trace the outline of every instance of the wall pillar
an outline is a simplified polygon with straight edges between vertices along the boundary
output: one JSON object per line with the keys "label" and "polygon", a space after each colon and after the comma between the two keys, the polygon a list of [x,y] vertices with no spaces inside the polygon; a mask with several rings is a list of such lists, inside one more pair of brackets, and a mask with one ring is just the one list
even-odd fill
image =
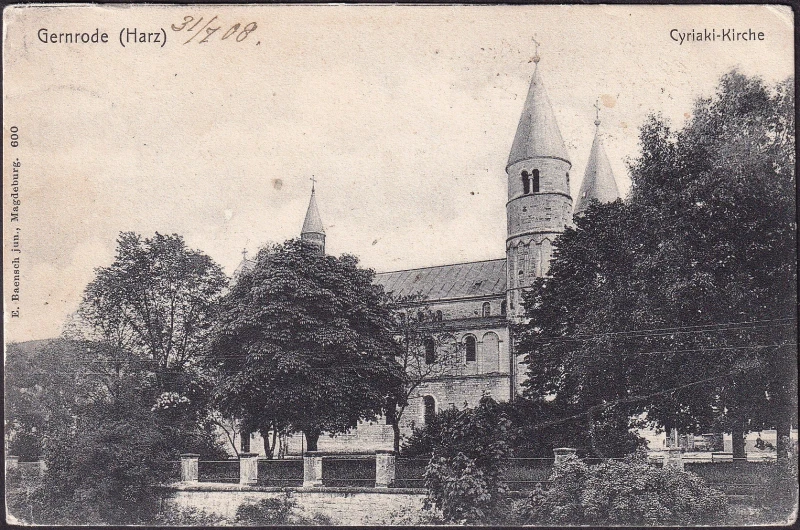
{"label": "wall pillar", "polygon": [[199,482],[199,473],[198,469],[199,463],[199,454],[186,453],[180,455],[181,461],[181,482]]}
{"label": "wall pillar", "polygon": [[394,451],[388,450],[376,450],[376,475],[375,488],[387,488],[393,485],[395,478],[395,467],[396,459]]}
{"label": "wall pillar", "polygon": [[683,454],[683,448],[673,446],[671,447],[666,447],[664,450],[663,468],[675,468],[684,471],[684,464],[682,456]]}
{"label": "wall pillar", "polygon": [[322,457],[319,452],[311,451],[307,451],[303,456],[303,468],[304,472],[303,487],[307,488],[314,487],[320,487],[323,485],[322,478]]}
{"label": "wall pillar", "polygon": [[18,468],[19,458],[19,456],[13,455],[8,455],[6,458],[6,469],[9,470]]}
{"label": "wall pillar", "polygon": [[39,465],[39,471],[40,475],[43,475],[47,470],[48,469],[46,461],[44,456],[40,456],[38,461]]}
{"label": "wall pillar", "polygon": [[240,473],[240,478],[239,483],[245,485],[255,485],[258,481],[258,453],[239,453]]}
{"label": "wall pillar", "polygon": [[561,448],[554,448],[554,452],[555,460],[554,464],[557,465],[562,462],[563,462],[571,455],[576,455],[576,448],[567,448],[563,447]]}

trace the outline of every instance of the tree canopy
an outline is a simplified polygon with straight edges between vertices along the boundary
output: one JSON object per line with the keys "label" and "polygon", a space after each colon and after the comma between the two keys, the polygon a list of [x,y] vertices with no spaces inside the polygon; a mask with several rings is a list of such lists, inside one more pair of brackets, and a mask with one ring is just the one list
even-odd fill
{"label": "tree canopy", "polygon": [[[537,280],[525,298],[529,323],[522,332],[520,347],[526,352],[529,370],[526,395],[534,399],[547,399],[586,412],[575,421],[591,421],[591,414],[616,410],[620,418],[646,412],[648,420],[666,428],[733,430],[735,434],[751,429],[773,427],[786,432],[796,413],[796,267],[793,82],[787,81],[774,87],[734,71],[722,77],[715,96],[698,100],[684,128],[675,131],[659,116],[651,116],[640,131],[641,154],[629,164],[633,187],[627,203],[595,204],[556,240],[549,278]],[[741,436],[734,436],[736,453],[743,451]]]}
{"label": "tree canopy", "polygon": [[372,419],[385,411],[387,399],[402,381],[402,374],[396,361],[397,345],[393,337],[392,314],[382,288],[373,284],[374,271],[359,268],[356,257],[319,255],[315,248],[300,240],[292,240],[260,250],[253,271],[242,275],[224,299],[213,341],[214,361],[223,375],[217,394],[221,408],[263,434],[278,427],[304,433],[310,450],[314,450],[320,432],[339,433],[355,427],[359,420]]}

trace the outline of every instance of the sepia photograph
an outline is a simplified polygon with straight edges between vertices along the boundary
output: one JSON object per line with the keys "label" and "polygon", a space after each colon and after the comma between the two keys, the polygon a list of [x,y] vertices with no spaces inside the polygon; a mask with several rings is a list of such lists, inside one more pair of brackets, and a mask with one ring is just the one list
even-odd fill
{"label": "sepia photograph", "polygon": [[798,513],[798,347],[794,9],[785,5],[39,4],[7,5],[3,11],[3,269],[5,522],[10,525],[175,526],[753,526],[794,524]]}

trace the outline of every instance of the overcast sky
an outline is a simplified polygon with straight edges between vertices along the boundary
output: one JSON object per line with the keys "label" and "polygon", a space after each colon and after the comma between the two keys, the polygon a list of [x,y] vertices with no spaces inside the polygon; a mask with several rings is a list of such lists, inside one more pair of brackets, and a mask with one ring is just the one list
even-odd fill
{"label": "overcast sky", "polygon": [[[679,127],[690,113],[695,97],[711,94],[720,76],[732,67],[774,83],[793,74],[792,15],[788,8],[753,6],[515,6],[487,7],[299,6],[202,7],[78,7],[6,9],[4,24],[4,129],[19,127],[21,147],[5,150],[4,177],[8,186],[10,157],[21,158],[21,303],[10,302],[12,252],[5,252],[6,339],[23,340],[56,336],[98,267],[111,264],[119,231],[179,233],[232,273],[246,248],[253,254],[260,245],[299,235],[314,174],[329,254],[353,253],[366,265],[381,271],[503,257],[505,240],[506,162],[533,69],[533,35],[541,43],[539,67],[572,161],[573,197],[580,186],[594,131],[594,101],[600,97],[605,145],[621,190],[629,189],[625,160],[637,156],[637,130],[649,112],[661,112]],[[764,32],[763,42],[674,42],[669,31],[727,30]],[[109,34],[109,44],[43,44],[36,35],[41,28],[56,32],[100,30]],[[186,16],[214,17],[222,29],[203,43],[182,44],[191,34],[170,29]],[[167,34],[167,44],[118,44],[122,27]],[[228,27],[255,21],[258,28],[240,42],[219,39]],[[19,304],[22,316],[10,320],[8,309]],[[4,245],[9,246],[10,223],[5,223]]]}

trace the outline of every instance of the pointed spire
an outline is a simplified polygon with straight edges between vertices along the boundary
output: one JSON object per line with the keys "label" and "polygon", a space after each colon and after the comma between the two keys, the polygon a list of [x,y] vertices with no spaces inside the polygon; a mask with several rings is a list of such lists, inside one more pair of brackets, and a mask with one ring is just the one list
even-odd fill
{"label": "pointed spire", "polygon": [[317,246],[320,254],[324,254],[325,248],[325,233],[317,205],[315,195],[315,184],[316,180],[312,175],[312,190],[309,204],[301,232],[301,239]]}
{"label": "pointed spire", "polygon": [[574,212],[575,216],[582,213],[589,205],[592,200],[596,199],[602,203],[612,202],[621,197],[616,183],[610,163],[603,146],[599,128],[600,124],[599,113],[600,108],[598,103],[595,103],[596,115],[595,123],[596,127],[595,135],[583,180]]}
{"label": "pointed spire", "polygon": [[302,229],[301,234],[311,233],[324,234],[324,230],[315,197],[315,183],[316,179],[312,176],[312,188],[311,197]]}
{"label": "pointed spire", "polygon": [[536,47],[536,52],[532,60],[536,64],[509,158],[507,167],[517,162],[533,158],[558,158],[569,162],[568,154],[549,99],[538,70],[538,64],[540,60],[538,51],[539,43],[534,40]]}

